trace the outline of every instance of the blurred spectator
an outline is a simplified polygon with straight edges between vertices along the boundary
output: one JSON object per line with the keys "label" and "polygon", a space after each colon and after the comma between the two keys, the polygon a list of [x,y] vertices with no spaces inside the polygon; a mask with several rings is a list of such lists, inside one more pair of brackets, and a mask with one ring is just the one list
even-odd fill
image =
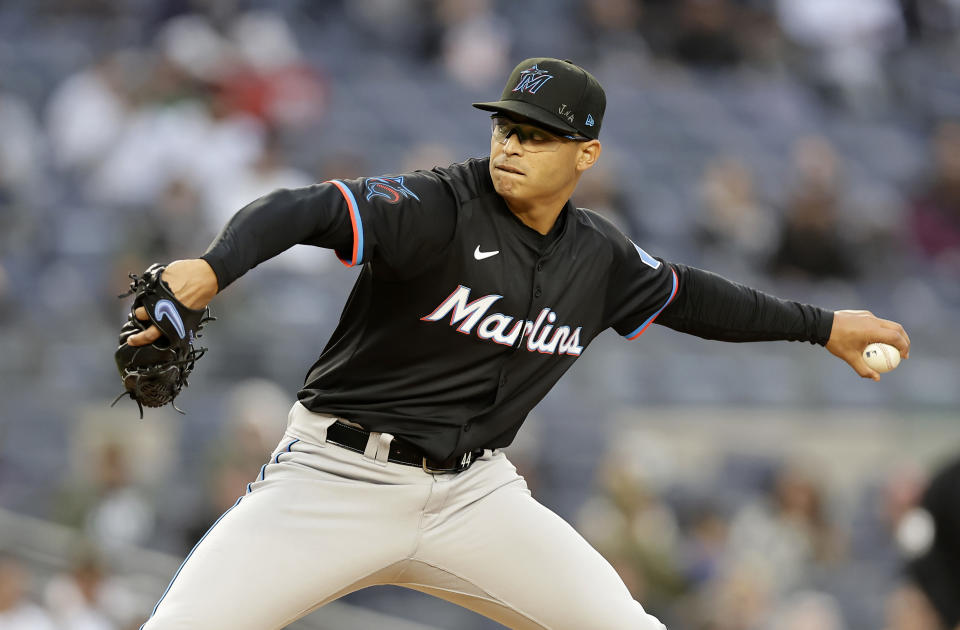
{"label": "blurred spectator", "polygon": [[[0,191],[0,195],[7,195],[6,191],[20,191],[21,196],[27,192],[28,188],[40,183],[43,145],[43,138],[35,116],[26,102],[13,93],[0,91],[0,137],[4,138],[0,146]],[[4,200],[0,198],[0,205],[4,205]]]}
{"label": "blurred spectator", "polygon": [[728,0],[683,0],[679,13],[679,29],[674,46],[674,54],[680,61],[693,66],[708,68],[720,68],[736,66],[741,62],[743,54],[736,36],[737,31],[734,18],[735,6]]}
{"label": "blurred spectator", "polygon": [[131,238],[140,244],[138,253],[148,260],[176,259],[192,256],[199,250],[204,250],[217,230],[206,223],[200,193],[192,182],[182,177],[176,177],[171,180],[163,191],[155,206],[147,208],[141,221],[131,222]]}
{"label": "blurred spectator", "polygon": [[792,466],[786,466],[778,472],[768,499],[753,502],[742,507],[732,520],[728,548],[732,562],[740,561],[763,567],[770,588],[774,594],[784,593],[801,584],[809,568],[816,564],[829,565],[838,560],[841,554],[840,539],[829,519],[822,490],[810,475]]}
{"label": "blurred spectator", "polygon": [[95,167],[119,138],[124,128],[130,105],[127,82],[132,74],[141,71],[145,62],[141,53],[132,50],[112,54],[70,76],[53,90],[46,108],[46,126],[55,165],[64,170],[87,172]]}
{"label": "blurred spectator", "polygon": [[441,50],[442,64],[451,78],[465,86],[475,88],[484,88],[499,80],[509,63],[511,25],[494,11],[492,0],[437,0],[435,7],[436,18],[443,31]]}
{"label": "blurred spectator", "polygon": [[204,190],[204,213],[206,217],[206,224],[211,235],[217,233],[236,212],[253,201],[280,188],[297,188],[307,186],[315,182],[308,174],[287,164],[278,131],[265,134],[264,143],[259,155],[248,165],[241,166],[231,176],[232,181],[229,185],[209,186]]}
{"label": "blurred spectator", "polygon": [[768,70],[782,76],[788,56],[788,45],[775,15],[766,2],[739,2],[736,20],[736,30],[739,44],[743,52],[745,61],[752,67]]}
{"label": "blurred spectator", "polygon": [[201,83],[212,84],[230,71],[234,65],[239,64],[236,52],[227,38],[217,31],[209,18],[198,13],[190,13],[175,16],[163,23],[156,37],[156,47],[167,61],[181,74]]}
{"label": "blurred spectator", "polygon": [[187,100],[179,103],[154,103],[143,106],[135,112],[97,171],[90,180],[89,191],[91,198],[102,203],[121,205],[146,206],[156,202],[172,180],[183,177],[202,189],[229,185],[236,171],[247,166],[260,154],[262,143],[262,128],[253,117],[231,114],[220,109],[209,109],[200,102]]}
{"label": "blurred spectator", "polygon": [[245,493],[247,484],[254,479],[283,435],[290,403],[288,394],[274,382],[261,379],[247,379],[236,384],[227,395],[227,411],[221,431],[222,435],[206,458],[205,485],[200,509],[191,511],[185,527],[185,548],[191,548],[219,516],[235,503],[238,497]]}
{"label": "blurred spectator", "polygon": [[[203,244],[196,244],[191,251],[201,251],[236,212],[253,201],[278,189],[304,187],[315,183],[309,174],[286,163],[285,156],[278,132],[267,133],[261,153],[250,165],[237,169],[229,185],[220,182],[205,189],[203,208],[204,218],[191,225],[206,225],[206,230],[197,230],[203,237]],[[291,271],[312,274],[329,267],[333,260],[328,251],[317,247],[301,245],[295,247],[279,256],[272,264],[276,268],[282,267]]]}
{"label": "blurred spectator", "polygon": [[76,555],[69,570],[52,577],[44,589],[44,602],[61,630],[124,630],[131,627],[141,616],[141,611],[137,610],[137,601],[121,581],[110,576],[102,561],[92,549],[85,549]]}
{"label": "blurred spectator", "polygon": [[883,630],[945,630],[924,594],[911,584],[900,584],[891,590],[886,599],[886,623]]}
{"label": "blurred spectator", "polygon": [[922,256],[942,270],[955,274],[960,274],[960,121],[946,121],[938,126],[932,138],[933,166],[929,178],[915,196],[910,209],[910,227],[917,247]]}
{"label": "blurred spectator", "polygon": [[9,556],[0,555],[0,630],[54,630],[55,626],[45,611],[28,599],[27,594],[30,584],[31,576],[23,564]]}
{"label": "blurred spectator", "polygon": [[236,52],[237,62],[214,78],[223,99],[231,111],[246,112],[263,120],[265,124],[283,130],[302,129],[320,120],[326,111],[327,88],[316,64],[308,65],[286,20],[275,12],[263,10],[244,13],[234,20],[229,29],[230,41]]}
{"label": "blurred spectator", "polygon": [[772,592],[773,588],[769,581],[769,565],[746,561],[725,563],[723,574],[708,585],[700,601],[699,620],[698,627],[702,630],[754,630],[761,627],[763,622],[771,612],[774,600]]}
{"label": "blurred spectator", "polygon": [[[236,503],[237,499],[245,493],[247,484],[256,477],[258,468],[251,471],[251,467],[245,466],[234,460],[227,460],[217,463],[206,473],[199,504],[191,510],[178,532],[182,537],[178,542],[180,546],[180,552],[185,553],[194,547],[220,516]],[[260,465],[266,460],[264,456]]]}
{"label": "blurred spectator", "polygon": [[592,49],[589,54],[595,61],[596,65],[614,68],[619,72],[623,72],[624,68],[634,68],[645,65],[650,54],[649,48],[641,33],[641,25],[645,10],[644,3],[636,0],[586,0],[583,4],[581,22],[585,41]]}
{"label": "blurred spectator", "polygon": [[916,39],[931,41],[944,41],[948,43],[955,40],[960,29],[960,4],[952,0],[900,0],[903,9],[905,21],[912,37]]}
{"label": "blurred spectator", "polygon": [[831,278],[854,279],[860,271],[841,219],[843,199],[838,157],[831,143],[823,137],[807,137],[798,141],[794,150],[794,163],[796,178],[787,206],[777,245],[770,262],[771,270],[777,275],[816,279]]}
{"label": "blurred spectator", "polygon": [[[849,553],[846,559],[847,566],[856,568],[856,588],[861,593],[883,593],[902,578],[903,568],[903,557],[897,542],[897,532],[919,502],[927,478],[919,465],[909,462],[892,464],[881,474],[876,485],[868,483],[861,493],[861,503],[857,507],[850,525],[850,535]],[[863,614],[869,617],[871,625],[877,626],[891,612],[883,609],[882,604],[877,597],[864,602]]]}
{"label": "blurred spectator", "polygon": [[224,438],[217,444],[215,457],[233,461],[245,466],[252,466],[253,473],[258,470],[283,436],[291,403],[287,392],[275,382],[264,379],[246,379],[235,384],[227,394],[228,413],[222,429]]}
{"label": "blurred spectator", "polygon": [[600,552],[615,559],[619,566],[625,568],[633,583],[633,595],[647,607],[655,610],[665,606],[684,589],[684,585],[678,560],[680,534],[675,514],[644,480],[640,478],[627,466],[619,466],[611,461],[601,473],[602,495],[588,502],[582,509],[579,526],[590,541]]}
{"label": "blurred spectator", "polygon": [[704,267],[720,271],[727,271],[737,277],[742,277],[747,270],[759,270],[771,254],[776,236],[776,223],[772,208],[768,208],[757,198],[752,173],[740,159],[732,156],[721,156],[709,161],[699,188],[704,210],[696,218],[696,237],[704,256]]}
{"label": "blurred spectator", "polygon": [[770,620],[763,626],[772,630],[844,630],[846,626],[839,606],[834,597],[824,593],[809,591],[802,591],[792,595],[772,613]]}
{"label": "blurred spectator", "polygon": [[86,183],[88,196],[96,203],[140,207],[155,203],[173,180],[184,177],[202,192],[233,184],[237,171],[248,166],[261,154],[265,127],[258,118],[236,107],[235,99],[217,87],[217,82],[237,66],[236,53],[203,19],[197,16],[181,16],[167,24],[157,37],[164,55],[141,55],[132,61],[129,73],[137,75],[137,100],[104,147],[102,158]]}
{"label": "blurred spectator", "polygon": [[[364,46],[382,46],[393,54],[402,54],[419,61],[435,58],[439,53],[442,30],[432,8],[437,4],[437,0],[352,0],[342,5],[349,22],[358,32],[358,41],[362,41]],[[330,7],[324,7],[323,18],[329,17]]]}
{"label": "blurred spectator", "polygon": [[151,501],[132,479],[128,459],[128,453],[122,445],[117,443],[105,443],[99,450],[93,473],[94,479],[88,484],[70,483],[63,488],[54,510],[61,522],[81,529],[99,548],[111,552],[119,550],[128,545],[146,545],[154,531],[155,516]]}
{"label": "blurred spectator", "polygon": [[726,519],[720,512],[709,505],[709,500],[702,498],[702,505],[698,507],[684,538],[681,560],[685,580],[691,588],[698,589],[710,583],[718,577],[724,567],[726,549],[729,533],[729,524]]}
{"label": "blurred spectator", "polygon": [[799,59],[810,81],[819,86],[827,97],[838,101],[862,112],[874,112],[886,104],[887,90],[884,63],[886,54],[903,43],[905,31],[901,12],[897,0],[846,0],[842,2],[831,0],[776,0],[775,4],[778,17],[784,31],[791,40],[802,48],[804,54]]}

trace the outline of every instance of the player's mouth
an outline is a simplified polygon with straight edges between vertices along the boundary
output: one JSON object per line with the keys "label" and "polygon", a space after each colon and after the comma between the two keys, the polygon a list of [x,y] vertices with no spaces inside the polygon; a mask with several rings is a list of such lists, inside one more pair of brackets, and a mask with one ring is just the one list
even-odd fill
{"label": "player's mouth", "polygon": [[498,170],[503,171],[509,173],[520,175],[524,175],[525,173],[519,169],[510,165],[504,164],[499,164],[494,167]]}

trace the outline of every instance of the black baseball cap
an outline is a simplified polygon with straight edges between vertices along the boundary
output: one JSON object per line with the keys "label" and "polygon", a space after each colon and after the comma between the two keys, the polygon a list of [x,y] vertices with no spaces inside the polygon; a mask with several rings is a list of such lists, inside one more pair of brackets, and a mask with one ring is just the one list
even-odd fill
{"label": "black baseball cap", "polygon": [[576,134],[593,139],[598,138],[606,103],[605,93],[599,82],[587,71],[568,60],[541,57],[527,59],[516,66],[509,78],[499,101],[472,104],[482,110],[519,115],[547,128],[569,134]]}

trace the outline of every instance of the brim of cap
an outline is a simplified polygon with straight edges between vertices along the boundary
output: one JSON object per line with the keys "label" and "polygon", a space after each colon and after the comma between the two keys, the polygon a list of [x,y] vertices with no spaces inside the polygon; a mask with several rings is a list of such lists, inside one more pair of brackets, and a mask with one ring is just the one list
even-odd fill
{"label": "brim of cap", "polygon": [[486,111],[507,113],[521,116],[537,123],[550,130],[560,131],[567,134],[581,135],[577,129],[558,120],[555,114],[536,105],[517,100],[503,100],[495,102],[473,103],[473,107]]}

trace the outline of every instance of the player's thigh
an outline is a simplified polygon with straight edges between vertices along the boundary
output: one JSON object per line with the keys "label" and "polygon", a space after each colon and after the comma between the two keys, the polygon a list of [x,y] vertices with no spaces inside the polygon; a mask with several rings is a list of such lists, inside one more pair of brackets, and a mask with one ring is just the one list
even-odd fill
{"label": "player's thigh", "polygon": [[[359,482],[336,471],[337,464],[318,466],[302,451],[297,457],[268,465],[247,494],[217,521],[188,556],[157,605],[145,629],[200,628],[263,629],[278,628],[332,598],[368,584],[367,580],[402,559],[413,545],[417,521],[417,505],[422,505],[424,491],[418,488]],[[342,449],[330,446],[330,455],[343,455]]]}
{"label": "player's thigh", "polygon": [[531,497],[523,480],[518,478],[454,514],[426,537],[416,557],[440,572],[422,590],[444,597],[443,593],[431,589],[439,586],[450,593],[446,598],[515,628],[562,630],[602,629],[661,630],[663,625],[634,600],[622,580],[608,562],[570,525]]}

